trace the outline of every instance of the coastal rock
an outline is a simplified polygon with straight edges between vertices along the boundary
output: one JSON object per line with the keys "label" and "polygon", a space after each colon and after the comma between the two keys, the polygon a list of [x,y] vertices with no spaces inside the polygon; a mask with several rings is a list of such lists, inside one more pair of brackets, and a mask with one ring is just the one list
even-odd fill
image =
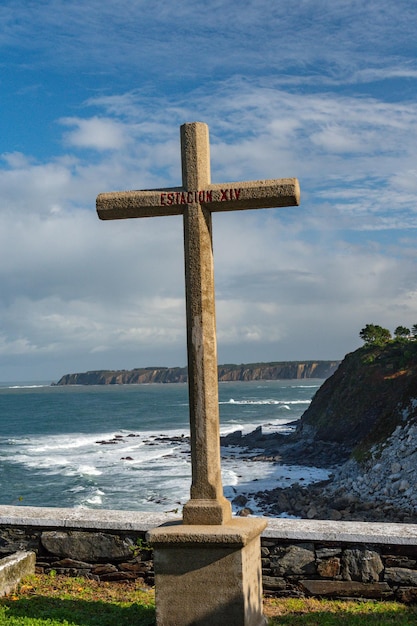
{"label": "coastal rock", "polygon": [[[348,447],[355,458],[360,458],[374,445],[382,445],[387,438],[392,435],[397,427],[402,427],[405,421],[411,422],[416,414],[417,400],[417,341],[411,342],[393,342],[384,346],[365,346],[346,356],[334,374],[324,382],[313,398],[310,405],[303,415],[297,427],[297,437],[311,440],[315,443],[325,441],[342,444]],[[390,474],[398,474],[402,468],[401,456],[392,459]]]}
{"label": "coastal rock", "polygon": [[326,483],[315,483],[303,488],[297,485],[284,489],[275,489],[254,494],[254,498],[266,515],[293,515],[302,518],[368,521],[391,521],[409,523],[417,523],[417,385],[417,341],[400,342],[394,341],[384,346],[365,347],[347,355],[333,376],[326,380],[299,421],[294,433],[289,435],[272,434],[260,436],[259,432],[241,437],[239,445],[264,449],[264,453],[257,453],[257,460],[264,459],[276,462],[300,464],[328,468],[333,473]]}
{"label": "coastal rock", "polygon": [[[373,446],[370,450],[367,457],[360,463],[354,459],[350,460],[335,471],[332,483],[325,489],[324,497],[344,493],[343,497],[354,498],[364,506],[373,504],[381,510],[381,520],[387,517],[391,519],[393,510],[396,521],[417,521],[417,491],[411,486],[417,484],[417,430],[412,420],[395,429],[392,435],[385,440],[382,444]],[[410,414],[414,420],[415,408],[413,399],[410,404]],[[396,475],[391,473],[393,465],[397,471]],[[396,460],[402,458],[401,464]]]}

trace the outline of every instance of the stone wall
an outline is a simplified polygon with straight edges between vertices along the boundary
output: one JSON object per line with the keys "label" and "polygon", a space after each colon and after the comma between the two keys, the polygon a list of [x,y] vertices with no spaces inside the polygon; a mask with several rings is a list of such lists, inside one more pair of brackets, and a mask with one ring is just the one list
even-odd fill
{"label": "stone wall", "polygon": [[265,595],[302,597],[306,596],[379,598],[380,599],[396,599],[403,602],[413,602],[417,600],[417,546],[388,546],[331,542],[284,542],[278,539],[262,540],[263,587]]}
{"label": "stone wall", "polygon": [[21,550],[35,551],[36,555],[36,573],[50,573],[51,571],[68,576],[82,576],[90,579],[106,581],[122,581],[140,579],[149,586],[154,584],[152,553],[146,544],[145,532],[109,532],[54,529],[50,530],[31,526],[20,527],[0,525],[0,558]]}
{"label": "stone wall", "polygon": [[[262,537],[262,561],[264,594],[272,596],[308,596],[382,598],[411,602],[417,601],[417,525],[270,519]],[[46,573],[52,571],[71,576],[81,576],[106,581],[142,580],[144,584],[153,585],[152,552],[146,544],[146,531],[172,519],[172,516],[142,514],[133,512],[95,511],[78,511],[62,509],[40,509],[29,507],[0,507],[0,557],[22,550],[33,550],[37,555],[37,571]]]}

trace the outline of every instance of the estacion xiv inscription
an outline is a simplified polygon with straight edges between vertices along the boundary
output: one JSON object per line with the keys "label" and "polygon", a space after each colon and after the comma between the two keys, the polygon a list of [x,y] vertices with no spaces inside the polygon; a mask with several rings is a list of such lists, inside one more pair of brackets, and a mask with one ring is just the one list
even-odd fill
{"label": "estacion xiv inscription", "polygon": [[239,200],[242,190],[239,188],[232,188],[228,189],[210,190],[188,191],[164,192],[160,193],[160,206],[168,206],[185,204],[201,204],[213,202],[224,202],[228,201]]}

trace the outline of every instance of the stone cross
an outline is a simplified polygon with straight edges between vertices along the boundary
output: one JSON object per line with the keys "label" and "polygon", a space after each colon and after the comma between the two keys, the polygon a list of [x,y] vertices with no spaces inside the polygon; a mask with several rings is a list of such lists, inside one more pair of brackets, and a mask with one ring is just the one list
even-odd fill
{"label": "stone cross", "polygon": [[183,508],[183,524],[225,524],[231,519],[231,507],[229,501],[224,497],[221,476],[216,333],[215,318],[215,301],[211,212],[291,206],[299,204],[299,186],[296,178],[215,184],[211,184],[208,125],[199,122],[181,125],[182,186],[149,190],[106,193],[98,195],[96,205],[99,218],[105,220],[173,215],[183,215],[185,260],[186,308],[192,475],[191,498]]}

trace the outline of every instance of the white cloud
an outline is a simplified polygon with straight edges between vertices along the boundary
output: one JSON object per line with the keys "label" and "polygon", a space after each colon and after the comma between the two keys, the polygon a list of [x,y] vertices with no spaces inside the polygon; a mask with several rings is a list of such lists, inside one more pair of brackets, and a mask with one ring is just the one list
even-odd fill
{"label": "white cloud", "polygon": [[74,128],[64,134],[64,140],[71,146],[83,148],[91,148],[97,150],[119,150],[125,147],[130,140],[125,125],[112,119],[95,117],[87,119],[79,118],[62,118],[59,123]]}

